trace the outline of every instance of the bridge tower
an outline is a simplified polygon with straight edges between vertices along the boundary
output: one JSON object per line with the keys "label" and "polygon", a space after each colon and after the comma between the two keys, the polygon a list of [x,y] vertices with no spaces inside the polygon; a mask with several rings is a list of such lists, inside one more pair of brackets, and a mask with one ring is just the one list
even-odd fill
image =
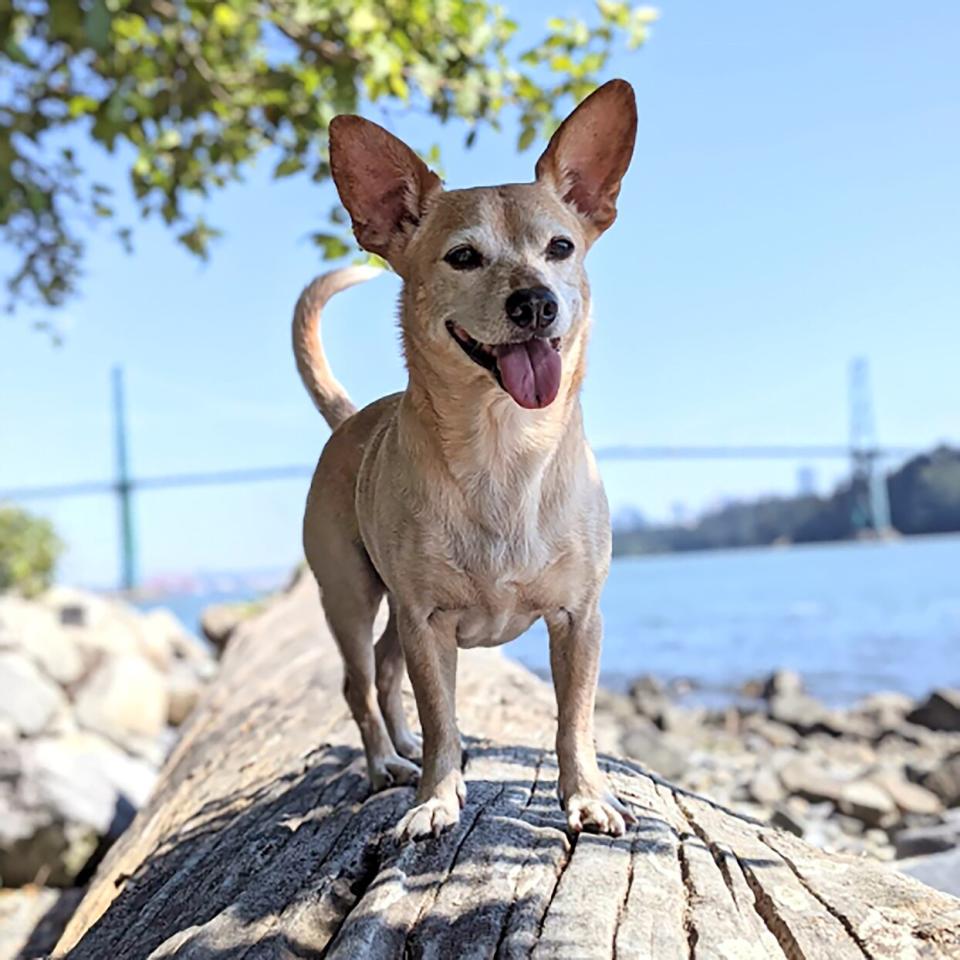
{"label": "bridge tower", "polygon": [[891,532],[890,506],[886,479],[881,461],[875,426],[868,362],[863,356],[851,361],[849,375],[851,482],[851,519],[855,533],[860,536],[885,536]]}

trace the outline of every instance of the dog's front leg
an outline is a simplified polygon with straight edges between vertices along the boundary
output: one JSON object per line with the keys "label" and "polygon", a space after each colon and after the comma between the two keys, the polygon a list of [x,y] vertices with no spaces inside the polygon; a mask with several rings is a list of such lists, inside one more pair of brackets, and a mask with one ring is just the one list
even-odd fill
{"label": "dog's front leg", "polygon": [[593,719],[602,633],[602,621],[598,606],[594,603],[579,613],[562,609],[546,618],[550,637],[550,660],[558,706],[558,725],[556,743],[559,766],[558,792],[571,829],[576,832],[587,830],[618,836],[625,832],[625,823],[634,823],[636,819],[611,791],[597,763],[593,729]]}
{"label": "dog's front leg", "polygon": [[455,628],[449,618],[444,616],[422,617],[401,608],[398,612],[398,625],[404,654],[417,705],[423,736],[423,767],[415,805],[399,822],[395,832],[400,840],[412,840],[431,835],[438,836],[444,829],[457,823],[466,797],[466,789],[461,770],[461,743],[456,723],[455,702],[457,647]]}

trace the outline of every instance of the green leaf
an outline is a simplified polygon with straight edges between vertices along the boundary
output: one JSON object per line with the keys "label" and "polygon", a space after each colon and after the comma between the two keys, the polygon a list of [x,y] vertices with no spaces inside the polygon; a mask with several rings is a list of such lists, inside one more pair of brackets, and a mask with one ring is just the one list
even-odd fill
{"label": "green leaf", "polygon": [[278,179],[290,176],[299,172],[305,168],[305,164],[302,158],[298,156],[289,156],[284,159],[275,166],[273,173],[273,178]]}
{"label": "green leaf", "polygon": [[315,245],[321,249],[324,259],[329,260],[339,259],[349,253],[351,249],[341,236],[322,232],[315,232],[310,235],[310,239]]}
{"label": "green leaf", "polygon": [[109,45],[109,41],[111,22],[111,16],[105,0],[93,0],[84,18],[84,29],[88,39],[93,47],[99,51],[105,50]]}
{"label": "green leaf", "polygon": [[92,97],[85,94],[78,94],[69,98],[67,102],[67,109],[70,117],[77,117],[95,112],[100,103]]}

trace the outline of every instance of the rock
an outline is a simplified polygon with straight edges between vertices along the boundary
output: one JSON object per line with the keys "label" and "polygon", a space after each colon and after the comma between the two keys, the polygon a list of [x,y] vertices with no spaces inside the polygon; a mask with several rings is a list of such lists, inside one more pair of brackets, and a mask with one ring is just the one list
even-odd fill
{"label": "rock", "polygon": [[932,887],[956,897],[960,897],[960,848],[949,851],[903,861],[897,864],[898,869]]}
{"label": "rock", "polygon": [[799,736],[795,730],[784,724],[768,718],[761,714],[755,713],[746,715],[743,721],[743,729],[748,732],[755,733],[768,743],[777,748],[796,746],[799,742]]}
{"label": "rock", "polygon": [[804,694],[805,687],[801,676],[792,670],[782,669],[774,672],[765,679],[761,691],[761,695],[764,699],[769,700],[777,696],[796,696]]}
{"label": "rock", "polygon": [[0,875],[4,884],[17,887],[32,883],[41,883],[63,887],[71,887],[99,848],[100,838],[96,830],[83,824],[53,822],[37,828],[26,835],[9,841],[0,835]]}
{"label": "rock", "polygon": [[144,645],[156,665],[161,669],[167,669],[173,661],[187,661],[207,679],[212,673],[213,663],[210,651],[192,636],[172,612],[164,608],[155,608],[142,615],[139,626]]}
{"label": "rock", "polygon": [[[838,813],[834,815],[834,819],[837,824],[844,833],[850,836],[862,836],[865,832],[865,826],[862,820],[843,814]],[[886,838],[886,833],[883,837]]]}
{"label": "rock", "polygon": [[876,740],[888,733],[896,731],[903,722],[906,716],[914,707],[914,701],[907,695],[896,692],[878,692],[863,699],[853,709],[852,714],[873,727],[871,739]]}
{"label": "rock", "polygon": [[66,891],[47,887],[28,886],[23,888],[0,890],[0,960],[31,960],[49,955],[82,896],[84,891],[80,889]]}
{"label": "rock", "polygon": [[206,607],[201,615],[200,622],[201,629],[205,637],[218,652],[222,653],[234,631],[239,625],[259,611],[260,605],[246,602],[217,604]]}
{"label": "rock", "polygon": [[799,837],[804,836],[805,830],[805,823],[795,810],[783,804],[779,804],[773,811],[770,818],[770,824],[776,827],[787,831]]}
{"label": "rock", "polygon": [[94,667],[105,657],[123,654],[142,656],[147,653],[139,628],[140,612],[125,603],[90,592],[67,587],[57,586],[47,591],[40,599],[42,604],[54,612],[61,622],[65,633],[79,649],[88,669]]}
{"label": "rock", "polygon": [[665,732],[677,734],[681,736],[694,737],[705,727],[705,710],[685,709],[666,701],[653,718],[658,728]]}
{"label": "rock", "polygon": [[666,686],[660,679],[653,675],[649,674],[640,674],[630,685],[629,692],[631,696],[635,694],[662,696],[666,696]]}
{"label": "rock", "polygon": [[793,729],[802,734],[813,732],[826,716],[826,710],[820,702],[802,693],[783,692],[772,695],[768,701],[768,717]]}
{"label": "rock", "polygon": [[680,748],[674,744],[670,736],[659,731],[650,723],[641,720],[633,724],[624,735],[622,739],[622,749],[624,754],[635,759],[644,767],[653,771],[666,779],[674,779],[679,777],[687,770],[688,764],[686,756]]}
{"label": "rock", "polygon": [[97,732],[133,752],[157,759],[157,742],[165,727],[168,714],[168,692],[164,676],[143,657],[122,654],[107,658],[87,679],[78,692],[75,705],[76,718],[81,727]]}
{"label": "rock", "polygon": [[45,805],[54,810],[59,818],[86,823],[97,828],[102,835],[111,835],[119,807],[136,809],[145,802],[156,778],[156,769],[144,761],[131,757],[97,734],[79,732],[71,737],[41,738],[27,745],[24,750],[26,775],[33,778],[34,788]]}
{"label": "rock", "polygon": [[631,699],[626,695],[614,692],[602,687],[597,690],[596,705],[596,710],[598,714],[606,713],[618,720],[623,722],[631,720],[636,713]]}
{"label": "rock", "polygon": [[946,757],[929,772],[920,779],[922,786],[937,796],[945,806],[950,807],[960,806],[960,751]]}
{"label": "rock", "polygon": [[173,661],[166,678],[168,699],[167,722],[174,727],[179,727],[187,718],[197,704],[203,691],[204,686],[190,665],[183,661]]}
{"label": "rock", "polygon": [[858,780],[843,785],[837,807],[846,815],[855,817],[869,826],[876,827],[887,825],[896,819],[897,808],[890,794],[877,784],[867,780]]}
{"label": "rock", "polygon": [[40,672],[33,662],[14,652],[0,652],[0,717],[12,724],[21,735],[30,736],[40,733],[51,726],[58,714],[66,709],[67,701],[59,687]]}
{"label": "rock", "polygon": [[780,770],[780,779],[785,789],[789,794],[801,797],[813,803],[826,801],[838,805],[843,794],[845,783],[826,772],[821,764],[804,755],[797,755]]}
{"label": "rock", "polygon": [[894,844],[898,858],[906,858],[940,852],[960,846],[960,822],[953,823],[948,822],[930,826],[914,827],[898,831],[894,836]]}
{"label": "rock", "polygon": [[771,808],[784,797],[784,790],[779,778],[772,770],[761,764],[753,775],[747,785],[747,791],[750,797],[760,804]]}
{"label": "rock", "polygon": [[908,714],[906,718],[909,722],[923,726],[933,730],[960,732],[960,689],[944,689],[934,690],[925,701]]}
{"label": "rock", "polygon": [[871,779],[892,798],[900,813],[904,815],[937,816],[944,808],[938,796],[931,791],[889,772],[875,775]]}
{"label": "rock", "polygon": [[0,875],[5,885],[18,885],[38,881],[61,887],[71,884],[99,850],[104,839],[114,840],[131,820],[136,807],[145,802],[156,776],[155,769],[124,754],[121,750],[94,734],[81,733],[68,737],[42,737],[19,743],[15,769],[9,769],[0,784]]}
{"label": "rock", "polygon": [[669,703],[664,686],[659,680],[647,674],[636,679],[630,686],[629,693],[636,712],[651,719],[655,719]]}
{"label": "rock", "polygon": [[13,596],[2,596],[0,600],[0,648],[16,650],[26,656],[50,678],[62,686],[68,686],[76,682],[84,671],[84,662],[79,651],[52,611],[41,605]]}

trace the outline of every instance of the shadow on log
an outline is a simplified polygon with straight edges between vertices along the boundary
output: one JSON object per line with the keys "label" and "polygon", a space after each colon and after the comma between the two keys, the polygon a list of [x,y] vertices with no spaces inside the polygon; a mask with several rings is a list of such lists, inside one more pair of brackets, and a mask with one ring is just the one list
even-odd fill
{"label": "shadow on log", "polygon": [[261,615],[240,627],[228,646],[219,676],[167,764],[156,793],[105,860],[54,954],[77,960],[242,960],[312,958],[651,958],[838,959],[960,957],[960,902],[873,862],[827,855],[786,834],[750,821],[650,776],[635,762],[604,758],[614,786],[640,818],[625,838],[568,837],[556,799],[555,712],[551,688],[495,651],[468,651],[461,656],[458,696],[469,797],[460,825],[440,840],[398,847],[391,828],[413,799],[410,787],[369,795],[358,737],[340,694],[340,661],[322,619],[315,585],[305,577]]}

